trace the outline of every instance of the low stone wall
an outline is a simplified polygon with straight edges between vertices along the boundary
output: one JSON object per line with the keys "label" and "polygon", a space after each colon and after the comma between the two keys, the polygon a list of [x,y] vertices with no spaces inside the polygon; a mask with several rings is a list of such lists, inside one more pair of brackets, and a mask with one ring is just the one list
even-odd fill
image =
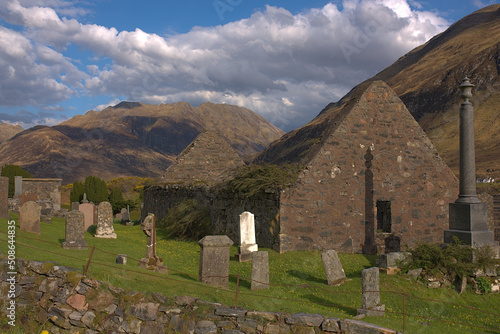
{"label": "low stone wall", "polygon": [[148,213],[154,213],[158,222],[165,217],[170,209],[182,202],[189,199],[195,199],[208,208],[212,225],[211,234],[227,235],[236,244],[240,243],[239,228],[239,215],[247,210],[255,215],[255,227],[257,244],[262,247],[272,248],[276,242],[278,234],[279,216],[279,191],[273,191],[265,192],[249,197],[237,192],[233,192],[221,187],[168,185],[164,187],[157,186],[145,188],[142,212],[142,220],[146,217]]}
{"label": "low stone wall", "polygon": [[[51,333],[84,333],[88,334],[105,333],[187,333],[203,334],[216,333],[229,334],[262,333],[365,333],[369,334],[396,333],[392,330],[357,320],[333,318],[326,318],[318,314],[308,314],[300,313],[291,315],[280,313],[251,311],[229,308],[219,304],[206,302],[196,298],[184,296],[173,298],[168,298],[158,293],[147,296],[140,292],[129,292],[82,275],[77,269],[59,266],[49,262],[17,260],[16,289],[16,326],[28,333],[36,333],[45,328]],[[9,275],[1,271],[0,316],[5,317],[9,300],[6,296],[10,286],[8,281]],[[7,323],[1,330],[11,329]],[[6,264],[2,262],[2,271]]]}

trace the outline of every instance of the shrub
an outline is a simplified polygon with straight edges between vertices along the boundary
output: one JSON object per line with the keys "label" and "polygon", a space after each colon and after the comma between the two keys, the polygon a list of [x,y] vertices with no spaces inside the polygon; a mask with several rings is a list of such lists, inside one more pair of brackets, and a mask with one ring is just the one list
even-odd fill
{"label": "shrub", "polygon": [[485,277],[480,277],[476,279],[478,290],[483,294],[490,293],[492,290],[492,285],[490,281]]}
{"label": "shrub", "polygon": [[1,170],[0,176],[6,176],[9,178],[9,182],[8,197],[11,198],[14,196],[15,190],[15,176],[21,176],[24,178],[32,178],[33,176],[26,170],[17,165],[4,165]]}
{"label": "shrub", "polygon": [[196,200],[190,199],[182,202],[170,209],[168,213],[160,222],[158,226],[165,232],[168,237],[173,237],[182,240],[192,240],[197,241],[209,233],[210,219],[208,209],[202,204]]}
{"label": "shrub", "polygon": [[74,181],[72,189],[70,193],[70,202],[81,202],[83,199],[84,191],[85,193],[84,185],[83,183],[78,181]]}

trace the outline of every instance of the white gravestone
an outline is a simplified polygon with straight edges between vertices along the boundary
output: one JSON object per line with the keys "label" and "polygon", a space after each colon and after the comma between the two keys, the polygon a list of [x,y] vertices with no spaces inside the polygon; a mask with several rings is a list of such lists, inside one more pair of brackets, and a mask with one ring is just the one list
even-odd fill
{"label": "white gravestone", "polygon": [[239,262],[251,261],[252,257],[252,253],[258,251],[258,246],[256,243],[254,214],[247,212],[243,212],[240,216],[240,242],[239,251],[236,257]]}

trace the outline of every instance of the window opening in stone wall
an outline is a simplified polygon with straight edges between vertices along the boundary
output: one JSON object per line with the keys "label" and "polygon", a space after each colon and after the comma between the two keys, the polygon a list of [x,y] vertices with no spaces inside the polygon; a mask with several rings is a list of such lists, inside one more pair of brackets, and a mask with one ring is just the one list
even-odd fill
{"label": "window opening in stone wall", "polygon": [[391,233],[391,201],[389,201],[377,200],[376,204],[377,212],[377,231],[380,233]]}

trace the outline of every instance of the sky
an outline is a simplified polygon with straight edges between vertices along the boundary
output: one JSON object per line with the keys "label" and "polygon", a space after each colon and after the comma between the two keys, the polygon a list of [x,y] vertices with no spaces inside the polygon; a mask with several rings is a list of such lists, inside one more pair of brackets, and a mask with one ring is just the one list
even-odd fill
{"label": "sky", "polygon": [[251,109],[285,131],[302,126],[316,116],[328,103],[337,101],[356,85],[378,73],[409,51],[427,41],[463,17],[497,1],[483,0],[443,0],[439,1],[391,0],[298,1],[222,0],[0,0],[0,121],[28,128],[37,125],[54,125],[91,110],[100,111],[121,101],[133,101],[156,104],[184,101],[196,106],[205,102],[233,104]]}

